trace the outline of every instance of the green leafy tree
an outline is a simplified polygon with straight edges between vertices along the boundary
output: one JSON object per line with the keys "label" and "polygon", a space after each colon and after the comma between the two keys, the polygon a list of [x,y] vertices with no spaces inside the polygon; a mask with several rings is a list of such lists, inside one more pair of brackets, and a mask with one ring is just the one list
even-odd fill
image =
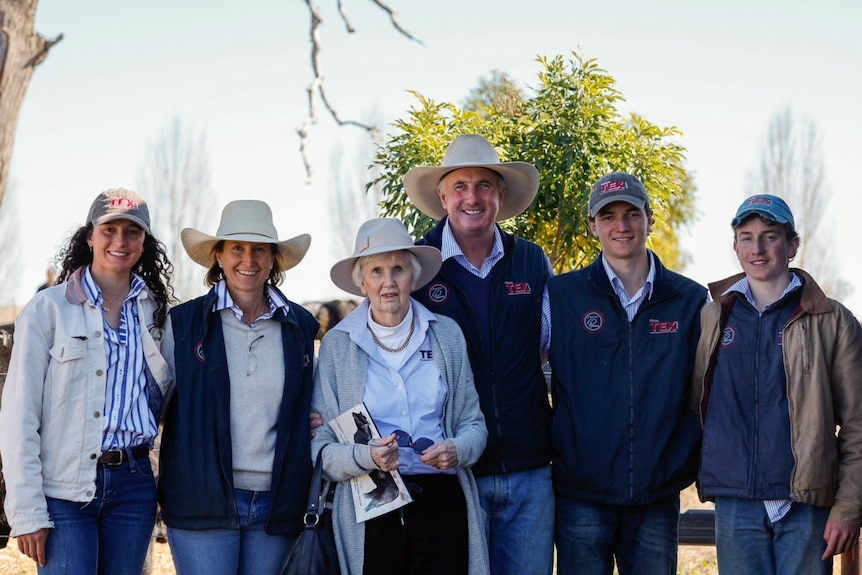
{"label": "green leafy tree", "polygon": [[557,272],[585,266],[600,253],[599,241],[590,234],[587,207],[592,184],[605,173],[621,169],[640,177],[649,192],[656,222],[648,243],[670,267],[680,269],[686,261],[679,247],[678,231],[694,219],[693,195],[695,190],[693,179],[684,166],[685,150],[677,141],[681,133],[676,127],[658,127],[637,114],[622,118],[616,108],[623,96],[616,90],[614,79],[593,60],[574,52],[571,58],[538,59],[542,66],[536,89],[517,106],[498,106],[493,98],[468,98],[469,108],[459,108],[455,104],[435,102],[413,92],[419,103],[410,110],[408,118],[394,122],[396,132],[379,147],[375,160],[381,174],[368,186],[377,185],[382,191],[381,209],[386,216],[401,218],[417,237],[426,233],[434,223],[415,208],[403,192],[403,176],[412,166],[441,164],[446,148],[458,134],[471,133],[481,134],[496,147],[502,161],[525,161],[534,164],[540,173],[540,188],[536,200],[524,213],[503,223],[504,227],[543,246]]}

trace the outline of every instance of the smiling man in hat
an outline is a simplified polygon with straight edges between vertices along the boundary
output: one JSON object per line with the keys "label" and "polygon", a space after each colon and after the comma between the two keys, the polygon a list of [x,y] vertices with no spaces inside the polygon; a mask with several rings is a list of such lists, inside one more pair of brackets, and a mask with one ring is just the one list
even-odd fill
{"label": "smiling man in hat", "polygon": [[539,246],[504,232],[496,222],[517,216],[530,205],[538,190],[539,174],[532,165],[521,162],[501,162],[495,149],[480,135],[462,135],[451,143],[440,167],[414,167],[404,177],[405,192],[418,209],[439,222],[419,243],[440,248],[444,262],[436,277],[413,295],[433,312],[453,317],[464,331],[475,381],[489,433],[486,450],[473,468],[483,508],[488,516],[488,532],[492,574],[551,574],[553,566],[553,531],[554,507],[550,468],[550,408],[541,364],[546,346],[542,345],[543,297],[546,280],[552,274],[549,261]]}
{"label": "smiling man in hat", "polygon": [[777,196],[762,194],[745,199],[731,223],[734,233],[733,247],[744,272],[709,285],[714,302],[704,309],[692,399],[704,425],[704,440],[699,477],[702,496],[715,501],[718,569],[723,573],[794,574],[832,574],[832,556],[857,547],[862,513],[862,395],[858,379],[862,369],[862,329],[853,314],[838,302],[828,298],[808,273],[788,266],[796,254],[800,241],[790,207]]}
{"label": "smiling man in hat", "polygon": [[706,288],[665,268],[645,243],[653,225],[653,213],[642,181],[625,172],[613,172],[597,180],[589,198],[589,226],[602,245],[602,253],[589,267],[554,277],[548,283],[552,323],[549,359],[553,369],[554,416],[553,421],[557,564],[557,574],[611,575],[615,561],[621,575],[671,575],[676,574],[679,492],[695,480],[700,429],[687,400],[699,330],[699,312],[706,299]]}

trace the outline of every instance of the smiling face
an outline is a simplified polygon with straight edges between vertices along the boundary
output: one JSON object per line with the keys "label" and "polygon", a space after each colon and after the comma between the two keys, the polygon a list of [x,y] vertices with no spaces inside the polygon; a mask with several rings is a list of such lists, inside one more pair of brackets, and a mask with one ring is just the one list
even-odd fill
{"label": "smiling face", "polygon": [[272,244],[235,241],[225,241],[220,251],[215,252],[218,263],[222,268],[227,287],[232,298],[237,299],[240,294],[253,295],[263,294],[263,287],[267,280],[274,263]]}
{"label": "smiling face", "polygon": [[744,222],[735,229],[734,250],[743,269],[750,281],[767,283],[789,281],[789,262],[797,253],[799,242],[798,235],[789,240],[784,226],[773,221],[764,220],[755,216]]}
{"label": "smiling face", "polygon": [[441,181],[438,187],[438,193],[442,205],[447,212],[450,224],[456,236],[480,233],[492,230],[504,197],[504,191],[499,174],[487,168],[461,168],[447,174]]}
{"label": "smiling face", "polygon": [[406,251],[397,251],[382,254],[369,256],[362,263],[361,282],[359,286],[363,294],[368,297],[374,321],[385,326],[396,326],[405,318],[410,306],[410,293],[415,289],[415,283],[412,266]]}
{"label": "smiling face", "polygon": [[93,254],[92,271],[96,277],[105,274],[129,276],[142,255],[144,247],[145,232],[140,226],[128,220],[120,219],[93,227],[87,239],[88,244],[92,249]]}
{"label": "smiling face", "polygon": [[603,207],[590,222],[590,228],[592,232],[600,241],[604,254],[613,268],[614,262],[646,256],[646,239],[654,222],[651,212],[647,212],[644,208],[638,208],[628,202],[620,201],[611,203]]}

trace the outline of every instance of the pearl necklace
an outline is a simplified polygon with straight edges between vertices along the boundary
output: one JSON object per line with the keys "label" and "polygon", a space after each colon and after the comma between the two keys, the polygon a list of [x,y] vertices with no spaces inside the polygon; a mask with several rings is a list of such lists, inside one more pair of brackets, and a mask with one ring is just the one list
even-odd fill
{"label": "pearl necklace", "polygon": [[413,335],[415,327],[415,318],[411,323],[410,329],[406,339],[398,348],[392,348],[388,347],[381,342],[370,325],[366,325],[369,330],[375,343],[383,350],[392,353],[398,353],[406,349]]}

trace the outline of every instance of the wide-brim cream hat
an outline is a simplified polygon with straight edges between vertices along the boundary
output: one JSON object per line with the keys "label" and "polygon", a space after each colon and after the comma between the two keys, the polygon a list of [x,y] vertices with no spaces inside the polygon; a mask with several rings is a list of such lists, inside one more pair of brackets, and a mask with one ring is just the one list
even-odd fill
{"label": "wide-brim cream hat", "polygon": [[181,240],[186,252],[193,261],[206,268],[210,268],[215,260],[214,248],[219,241],[237,241],[274,244],[279,247],[278,259],[280,268],[285,271],[297,265],[304,257],[310,245],[311,239],[310,234],[302,234],[286,240],[279,240],[273,221],[271,209],[265,202],[257,200],[238,200],[228,203],[223,209],[220,222],[215,236],[190,228],[182,229]]}
{"label": "wide-brim cream hat", "polygon": [[528,208],[537,194],[539,183],[539,173],[533,165],[523,162],[500,162],[499,155],[491,144],[481,136],[474,134],[465,134],[457,137],[450,145],[444,155],[442,165],[438,167],[422,166],[413,168],[404,175],[404,188],[407,195],[416,207],[426,215],[436,220],[440,220],[447,215],[438,195],[437,186],[444,176],[453,171],[462,168],[474,167],[490,169],[500,174],[505,182],[507,190],[503,199],[496,220],[501,221],[518,215]]}
{"label": "wide-brim cream hat", "polygon": [[440,251],[432,246],[414,245],[413,241],[402,222],[394,218],[376,218],[364,222],[358,230],[353,255],[339,261],[332,266],[330,276],[334,284],[343,290],[354,295],[363,296],[361,289],[353,281],[352,272],[356,261],[361,257],[405,250],[411,252],[418,258],[421,268],[420,276],[416,278],[415,289],[422,287],[431,281],[442,265],[442,256]]}

